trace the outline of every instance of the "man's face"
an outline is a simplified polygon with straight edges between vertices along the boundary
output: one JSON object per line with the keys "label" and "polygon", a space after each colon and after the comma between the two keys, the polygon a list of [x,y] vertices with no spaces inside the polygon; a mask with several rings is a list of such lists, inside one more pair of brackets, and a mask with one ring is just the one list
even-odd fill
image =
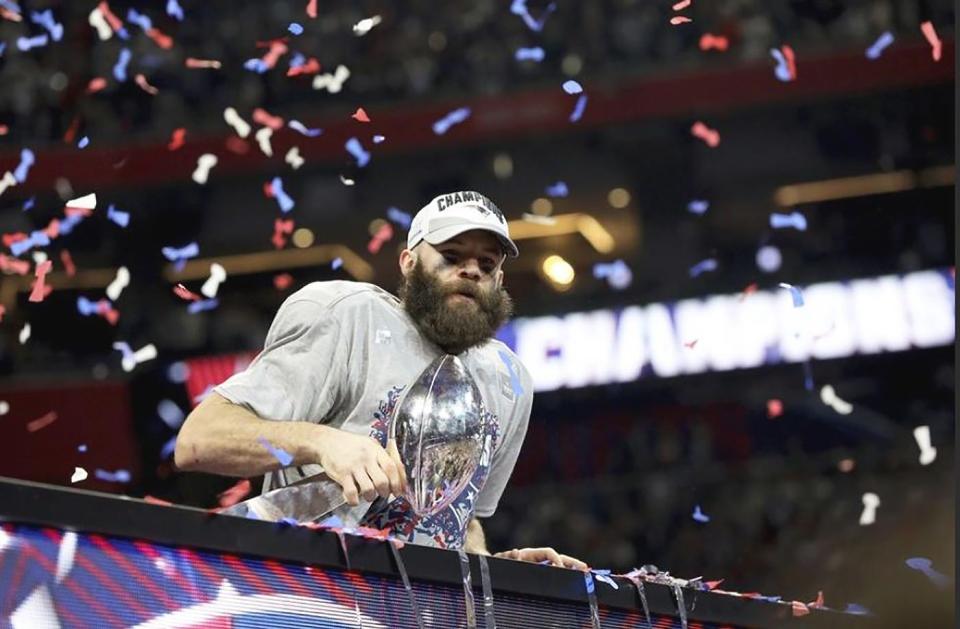
{"label": "man's face", "polygon": [[493,234],[480,230],[472,230],[437,245],[422,242],[412,250],[404,250],[400,260],[403,276],[399,292],[405,308],[425,336],[450,354],[457,354],[492,337],[499,328],[512,315],[512,301],[502,286],[503,271],[501,267],[505,256],[498,240]]}

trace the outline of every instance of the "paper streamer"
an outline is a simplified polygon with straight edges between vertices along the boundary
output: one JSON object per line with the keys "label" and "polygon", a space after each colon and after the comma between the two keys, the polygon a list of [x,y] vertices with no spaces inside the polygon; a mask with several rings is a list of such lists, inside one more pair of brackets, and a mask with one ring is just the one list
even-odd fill
{"label": "paper streamer", "polygon": [[595,629],[600,629],[599,613],[596,592],[596,588],[594,578],[592,573],[588,571],[584,573],[584,578],[586,591],[589,605],[591,621],[591,626]]}
{"label": "paper streamer", "polygon": [[653,627],[643,581],[640,576],[635,573],[628,573],[625,577],[633,583],[640,599],[642,609],[646,619],[648,629],[653,629]]}
{"label": "paper streamer", "polygon": [[404,563],[400,555],[398,546],[400,542],[394,539],[388,540],[392,555],[395,561],[403,583],[409,598],[412,610],[417,623],[418,629],[424,629],[423,621]]}
{"label": "paper streamer", "polygon": [[469,557],[462,548],[457,550],[458,554],[464,591],[466,622],[467,624],[467,629],[477,629],[475,603],[472,587],[471,571]]}
{"label": "paper streamer", "polygon": [[673,591],[677,606],[681,622],[681,629],[688,629],[687,614],[682,589],[678,584],[674,583],[673,586]]}
{"label": "paper streamer", "polygon": [[484,614],[486,629],[496,629],[496,622],[492,590],[492,586],[489,573],[489,567],[486,556],[482,555],[477,556],[480,565],[481,577],[481,582],[484,599]]}

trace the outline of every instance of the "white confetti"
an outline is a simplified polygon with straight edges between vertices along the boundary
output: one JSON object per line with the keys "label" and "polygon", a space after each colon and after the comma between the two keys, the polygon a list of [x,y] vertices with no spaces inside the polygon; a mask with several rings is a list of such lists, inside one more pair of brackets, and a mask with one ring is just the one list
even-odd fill
{"label": "white confetti", "polygon": [[74,471],[71,477],[71,483],[75,483],[85,481],[88,477],[88,473],[84,468],[80,467],[75,467]]}
{"label": "white confetti", "polygon": [[273,152],[270,140],[273,134],[273,129],[267,127],[263,127],[255,133],[255,138],[261,151],[268,157],[273,157]]}
{"label": "white confetti", "polygon": [[920,455],[919,462],[923,465],[928,465],[936,459],[937,454],[937,450],[932,444],[929,426],[923,425],[917,427],[912,431],[920,449]]}
{"label": "white confetti", "polygon": [[6,415],[9,411],[10,407],[8,402],[4,401],[0,401],[0,416]]}
{"label": "white confetti", "polygon": [[860,526],[866,526],[875,523],[877,507],[880,505],[880,500],[877,494],[869,492],[863,495],[862,500],[864,508],[859,520]]}
{"label": "white confetti", "polygon": [[[67,531],[64,535],[59,546],[56,569],[55,582],[59,584],[64,580],[73,567],[77,546],[78,537],[75,531]],[[78,471],[82,468],[76,468]]]}
{"label": "white confetti", "polygon": [[8,170],[1,179],[0,177],[0,196],[9,188],[14,186],[18,183],[13,173]]}
{"label": "white confetti", "polygon": [[220,284],[226,279],[227,275],[223,266],[218,263],[212,263],[210,269],[210,277],[204,283],[201,288],[201,293],[205,296],[212,299],[216,297]]}
{"label": "white confetti", "polygon": [[227,107],[224,111],[223,118],[232,127],[233,127],[239,137],[244,138],[248,137],[252,127],[243,119],[233,107]]}
{"label": "white confetti", "polygon": [[350,186],[356,185],[354,180],[344,176],[345,175],[340,175],[340,179],[343,185]]}
{"label": "white confetti", "polygon": [[374,27],[381,23],[382,19],[380,15],[375,15],[371,17],[363,19],[356,23],[353,27],[354,34],[359,37],[365,35]]}
{"label": "white confetti", "polygon": [[26,343],[29,339],[31,334],[31,327],[30,323],[26,323],[23,327],[19,333],[19,341],[21,345]]}
{"label": "white confetti", "polygon": [[97,205],[97,198],[96,193],[92,193],[66,201],[66,207],[71,208],[89,210],[95,209]]}
{"label": "white confetti", "polygon": [[337,93],[341,91],[343,84],[350,76],[350,71],[345,65],[338,65],[333,74],[329,73],[320,74],[314,77],[312,84],[313,89],[318,90],[326,89],[330,93]]}
{"label": "white confetti", "polygon": [[113,36],[113,31],[99,8],[94,8],[88,16],[88,22],[97,32],[98,38],[102,41],[108,40]]}
{"label": "white confetti", "polygon": [[110,283],[106,289],[106,294],[111,301],[116,301],[119,297],[124,288],[128,287],[130,280],[130,275],[128,270],[125,266],[121,266],[118,270],[115,279]]}
{"label": "white confetti", "polygon": [[304,164],[304,160],[300,154],[298,146],[292,146],[285,155],[285,162],[291,166],[295,171]]}
{"label": "white confetti", "polygon": [[208,179],[210,171],[218,162],[218,158],[213,154],[207,153],[202,155],[198,159],[197,166],[192,175],[192,179],[197,183],[202,185],[206,183]]}
{"label": "white confetti", "polygon": [[833,409],[838,413],[844,415],[849,415],[853,410],[853,405],[839,398],[831,385],[825,385],[821,390],[820,394],[822,402]]}

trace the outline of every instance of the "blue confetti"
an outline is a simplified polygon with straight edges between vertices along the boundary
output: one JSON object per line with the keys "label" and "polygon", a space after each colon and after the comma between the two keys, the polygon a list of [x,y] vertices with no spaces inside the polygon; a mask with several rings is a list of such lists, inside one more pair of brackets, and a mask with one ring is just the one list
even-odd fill
{"label": "blue confetti", "polygon": [[632,272],[623,260],[619,259],[611,263],[598,263],[593,266],[593,276],[598,279],[606,279],[611,287],[618,290],[622,290],[628,287],[632,282]]}
{"label": "blue confetti", "polygon": [[531,16],[526,5],[526,0],[513,0],[510,9],[511,13],[520,16],[529,29],[535,32],[541,32],[548,17],[556,8],[556,3],[551,2],[545,10],[541,19],[537,20]]}
{"label": "blue confetti", "polygon": [[16,3],[11,0],[0,0],[0,7],[6,8],[8,10],[19,15],[22,12],[20,7]]}
{"label": "blue confetti", "polygon": [[331,269],[336,270],[342,267],[343,263],[342,258],[338,257],[333,260],[331,264]]}
{"label": "blue confetti", "polygon": [[212,310],[218,307],[219,302],[216,298],[204,300],[194,301],[189,304],[187,309],[190,314],[196,314],[200,312]]}
{"label": "blue confetti", "polygon": [[385,136],[381,135],[375,135],[371,138],[374,144],[379,144],[385,141]]}
{"label": "blue confetti", "polygon": [[689,274],[691,278],[695,278],[705,272],[715,271],[718,267],[718,264],[716,260],[712,258],[708,258],[698,263],[689,269]]}
{"label": "blue confetti", "polygon": [[355,137],[350,137],[345,144],[346,149],[357,161],[357,165],[362,168],[366,166],[369,162],[371,157],[370,153],[365,150],[358,139]]}
{"label": "blue confetti", "polygon": [[793,306],[796,308],[802,307],[804,304],[804,300],[802,292],[800,288],[794,286],[783,282],[778,285],[782,288],[787,289],[791,292],[793,302]]}
{"label": "blue confetti", "polygon": [[471,114],[471,108],[464,107],[453,110],[440,119],[433,123],[432,127],[433,131],[436,135],[443,135],[453,126],[462,122],[469,118]]}
{"label": "blue confetti", "polygon": [[113,204],[109,204],[107,211],[107,218],[121,227],[126,228],[129,224],[130,214],[128,212],[117,210]]}
{"label": "blue confetti", "polygon": [[345,526],[344,522],[338,515],[333,515],[319,522],[319,526],[325,528],[344,528]]}
{"label": "blue confetti", "polygon": [[29,172],[29,170],[35,163],[35,155],[31,149],[26,148],[21,150],[21,158],[19,163],[13,173],[15,180],[20,184],[25,182]]}
{"label": "blue confetti", "polygon": [[562,85],[563,90],[568,94],[573,95],[579,94],[583,92],[583,89],[580,83],[571,79],[566,81]]}
{"label": "blue confetti", "polygon": [[695,505],[692,517],[695,521],[702,523],[706,523],[710,521],[710,517],[704,514],[701,509],[700,505]]}
{"label": "blue confetti", "polygon": [[858,604],[854,603],[848,603],[846,607],[843,611],[846,613],[857,615],[870,615],[870,611],[866,608]]}
{"label": "blue confetti", "polygon": [[315,128],[317,129],[310,129],[297,120],[289,120],[288,126],[298,132],[308,137],[317,137],[323,133],[323,129]]}
{"label": "blue confetti", "polygon": [[884,50],[894,42],[894,36],[889,32],[885,32],[868,48],[865,54],[868,59],[874,60],[879,58],[882,54]]}
{"label": "blue confetti", "polygon": [[509,374],[511,387],[515,396],[519,396],[523,395],[524,391],[521,380],[517,372],[509,353],[504,350],[499,350],[499,355],[502,361],[507,368]]}
{"label": "blue confetti", "polygon": [[122,48],[117,62],[113,68],[113,74],[117,81],[125,82],[127,78],[126,69],[132,55],[128,48]]}
{"label": "blue confetti", "polygon": [[79,313],[84,316],[93,316],[98,315],[101,305],[105,305],[109,308],[112,308],[112,302],[107,299],[101,299],[96,302],[82,296],[78,296],[77,301],[77,308]]}
{"label": "blue confetti", "polygon": [[587,102],[587,97],[585,94],[581,94],[578,98],[573,111],[571,113],[569,119],[570,122],[576,122],[580,120],[584,112]]}
{"label": "blue confetti", "polygon": [[688,203],[687,208],[689,212],[696,214],[701,215],[708,211],[710,206],[709,201],[705,200],[693,200]]}
{"label": "blue confetti", "polygon": [[130,22],[138,25],[145,32],[150,31],[153,27],[151,19],[147,16],[138,12],[132,8],[128,10],[127,19]]}
{"label": "blue confetti", "polygon": [[304,31],[303,26],[296,22],[292,22],[288,27],[288,31],[294,35],[297,36],[301,35]]}
{"label": "blue confetti", "polygon": [[595,593],[595,584],[592,572],[588,571],[584,573],[585,585],[587,594],[589,595]]}
{"label": "blue confetti", "polygon": [[256,440],[262,445],[280,462],[283,467],[289,466],[293,460],[293,456],[281,448],[277,448],[264,438],[260,437]]}
{"label": "blue confetti", "polygon": [[26,252],[35,247],[42,247],[50,244],[50,239],[46,232],[38,230],[31,233],[31,235],[27,238],[11,243],[10,248],[12,255],[18,256]]}
{"label": "blue confetti", "polygon": [[283,213],[287,213],[293,209],[295,205],[294,200],[284,191],[283,184],[281,177],[277,176],[272,179],[270,185],[271,185],[272,193]]}
{"label": "blue confetti", "polygon": [[292,517],[283,517],[277,522],[281,526],[285,526],[296,527],[300,526],[300,522]]}
{"label": "blue confetti", "polygon": [[788,62],[780,49],[770,49],[770,53],[778,63],[775,69],[775,77],[782,82],[789,82],[792,78]]}
{"label": "blue confetti", "polygon": [[56,22],[51,9],[40,12],[32,11],[30,16],[33,23],[40,25],[47,30],[51,37],[55,41],[61,41],[64,31],[63,25]]}
{"label": "blue confetti", "polygon": [[120,469],[115,472],[111,472],[100,469],[95,469],[95,477],[101,480],[109,482],[124,483],[130,482],[131,478],[130,472],[124,469]]}
{"label": "blue confetti", "polygon": [[23,203],[22,211],[27,211],[33,208],[35,203],[36,197],[32,196]]}
{"label": "blue confetti", "polygon": [[84,136],[78,141],[77,145],[79,149],[83,149],[85,148],[89,145],[90,141],[88,136]]}
{"label": "blue confetti", "polygon": [[174,18],[179,21],[183,21],[184,17],[184,13],[182,8],[179,4],[177,0],[168,0],[166,6],[166,11],[167,15]]}
{"label": "blue confetti", "polygon": [[306,56],[299,52],[296,52],[291,58],[288,66],[292,69],[301,67],[305,64],[307,60]]}
{"label": "blue confetti", "polygon": [[74,214],[65,217],[60,223],[59,227],[60,235],[69,235],[75,226],[81,222],[84,218],[82,214]]}
{"label": "blue confetti", "polygon": [[0,56],[2,56],[5,51],[6,47],[6,43],[4,42],[0,42]]}
{"label": "blue confetti", "polygon": [[770,216],[770,226],[775,229],[790,228],[794,228],[800,231],[806,231],[807,227],[807,222],[805,216],[799,212],[793,212],[789,214],[772,213]]}
{"label": "blue confetti", "polygon": [[804,379],[804,386],[805,390],[810,391],[814,391],[814,382],[811,364],[807,361],[803,363]]}
{"label": "blue confetti", "polygon": [[80,444],[77,449],[79,453],[80,452],[83,453],[87,452],[87,445],[85,444]]}
{"label": "blue confetti", "polygon": [[395,207],[389,207],[387,210],[387,217],[392,221],[405,229],[409,229],[412,219],[411,215]]}
{"label": "blue confetti", "polygon": [[47,45],[49,41],[49,37],[45,34],[41,34],[33,37],[19,37],[17,40],[17,48],[21,51],[28,51],[33,48],[40,47]]}
{"label": "blue confetti", "polygon": [[163,460],[170,458],[174,453],[176,446],[176,441],[177,437],[174,435],[163,445],[160,451],[160,458]]}
{"label": "blue confetti", "polygon": [[569,193],[567,185],[562,181],[557,181],[557,182],[546,187],[545,192],[548,196],[556,198],[561,197],[567,197]]}
{"label": "blue confetti", "polygon": [[932,560],[922,557],[914,557],[906,560],[906,565],[911,568],[925,574],[936,587],[941,588],[945,588],[949,585],[950,579],[932,568]]}
{"label": "blue confetti", "polygon": [[515,53],[515,59],[518,61],[528,61],[541,62],[545,57],[545,51],[540,47],[520,47]]}
{"label": "blue confetti", "polygon": [[263,74],[269,70],[269,66],[267,64],[263,59],[259,58],[251,58],[245,62],[243,67],[248,70],[255,72],[259,74]]}
{"label": "blue confetti", "polygon": [[162,248],[162,253],[167,259],[175,264],[175,269],[179,271],[183,269],[188,259],[195,257],[199,254],[199,247],[197,242],[192,242],[182,248],[178,248],[167,246]]}

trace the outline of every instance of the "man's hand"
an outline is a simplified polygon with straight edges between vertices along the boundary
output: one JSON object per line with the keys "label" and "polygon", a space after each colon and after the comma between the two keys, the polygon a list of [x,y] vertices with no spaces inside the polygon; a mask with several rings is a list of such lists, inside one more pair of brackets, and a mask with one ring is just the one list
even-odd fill
{"label": "man's hand", "polygon": [[546,547],[541,548],[532,548],[516,549],[500,552],[493,555],[494,557],[511,559],[535,563],[540,563],[548,561],[552,566],[581,570],[588,570],[589,566],[585,563],[575,558],[565,555],[560,554],[552,548]]}
{"label": "man's hand", "polygon": [[387,498],[392,494],[400,495],[404,492],[407,482],[404,467],[394,441],[389,441],[386,450],[375,439],[330,427],[325,427],[323,437],[317,444],[317,460],[329,477],[342,487],[345,500],[352,506],[358,505],[360,497],[371,503],[379,496]]}

